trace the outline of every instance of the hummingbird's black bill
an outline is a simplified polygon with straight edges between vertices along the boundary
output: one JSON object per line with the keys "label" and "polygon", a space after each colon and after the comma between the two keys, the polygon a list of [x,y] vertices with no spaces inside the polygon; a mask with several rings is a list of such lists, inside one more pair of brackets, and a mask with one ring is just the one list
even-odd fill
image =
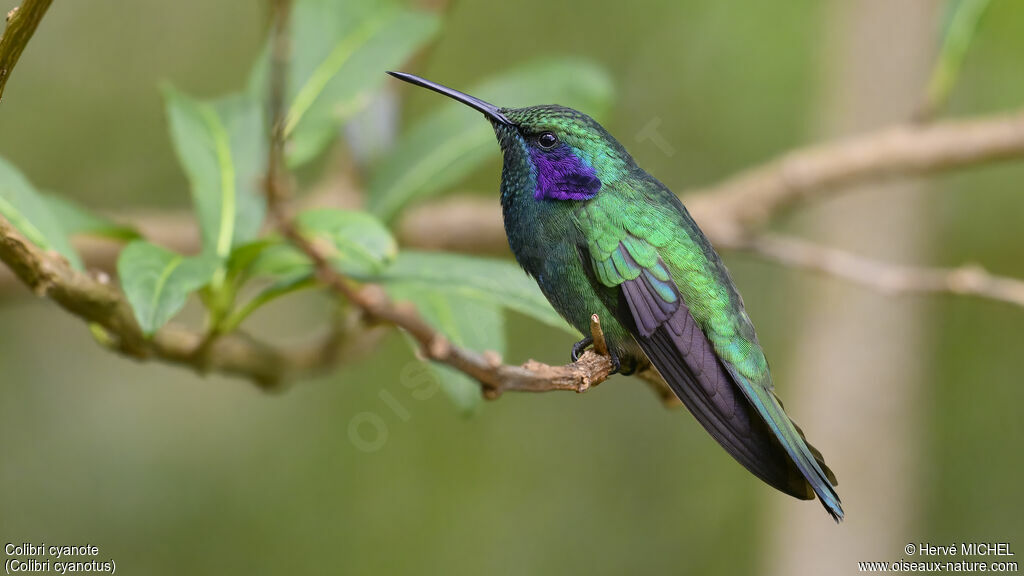
{"label": "hummingbird's black bill", "polygon": [[481,112],[490,119],[501,124],[512,125],[511,121],[502,113],[498,107],[472,96],[411,74],[389,71],[387,73],[401,80],[431,90],[449,97]]}

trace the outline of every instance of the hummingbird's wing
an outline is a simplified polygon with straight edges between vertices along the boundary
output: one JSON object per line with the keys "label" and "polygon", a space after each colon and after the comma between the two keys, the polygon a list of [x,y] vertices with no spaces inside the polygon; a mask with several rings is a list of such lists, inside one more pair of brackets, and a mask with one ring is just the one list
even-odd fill
{"label": "hummingbird's wing", "polygon": [[676,196],[659,185],[658,197],[642,196],[590,202],[579,212],[580,228],[586,231],[586,245],[579,250],[596,289],[621,324],[628,329],[679,398],[701,424],[738,462],[773,487],[801,499],[812,499],[816,493],[829,512],[838,520],[844,515],[833,485],[837,482],[818,451],[806,442],[801,431],[789,418],[773,392],[765,360],[742,303],[718,257]]}

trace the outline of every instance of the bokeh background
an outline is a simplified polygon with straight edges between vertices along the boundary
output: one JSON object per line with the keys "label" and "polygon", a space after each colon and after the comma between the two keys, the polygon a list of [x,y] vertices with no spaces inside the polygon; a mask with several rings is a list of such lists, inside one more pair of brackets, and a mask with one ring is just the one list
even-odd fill
{"label": "bokeh background", "polygon": [[[907,542],[997,541],[1024,551],[1024,426],[1018,412],[1024,401],[1024,309],[958,297],[894,298],[727,252],[725,259],[745,297],[787,407],[836,470],[849,520],[835,527],[817,504],[794,501],[761,484],[735,464],[682,409],[666,410],[641,383],[620,376],[588,394],[508,395],[465,418],[441,396],[417,399],[400,377],[415,362],[397,334],[365,359],[274,396],[247,383],[129,361],[101,351],[83,324],[24,290],[4,290],[0,299],[0,542],[92,543],[129,574],[351,573],[356,574],[843,574],[856,572],[855,560],[898,560]],[[708,184],[799,145],[904,120],[920,102],[937,46],[945,2],[713,2],[493,2],[462,0],[450,5],[440,38],[412,69],[457,87],[542,54],[586,56],[609,69],[618,95],[608,126],[648,170],[676,190]],[[97,209],[188,207],[187,182],[172,153],[158,85],[165,79],[198,96],[215,96],[241,87],[264,39],[267,17],[261,2],[91,0],[55,3],[17,68],[0,107],[0,152],[42,189],[59,191]],[[1024,162],[857,190],[781,219],[775,227],[895,262],[946,265],[975,261],[998,273],[1024,277]],[[944,116],[962,116],[1012,110],[1024,104],[1024,3],[995,0],[981,23]],[[565,361],[569,336],[516,316],[509,324],[509,360]],[[284,300],[257,316],[252,328],[301,340],[322,315],[323,302],[315,296]],[[386,434],[374,451],[350,440],[349,425],[367,412],[383,422]],[[403,90],[405,124],[438,104],[436,95]],[[496,195],[497,159],[462,186]],[[633,136],[654,118],[674,155]],[[0,0],[4,13],[17,2]]]}

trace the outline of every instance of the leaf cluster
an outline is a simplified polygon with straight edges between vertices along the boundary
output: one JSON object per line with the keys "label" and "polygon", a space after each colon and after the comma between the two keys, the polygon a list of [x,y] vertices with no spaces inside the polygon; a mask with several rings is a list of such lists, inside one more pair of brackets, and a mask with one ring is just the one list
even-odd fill
{"label": "leaf cluster", "polygon": [[[331,147],[363,141],[394,142],[375,150],[360,169],[365,170],[367,211],[316,208],[297,214],[295,222],[302,235],[326,251],[333,266],[350,278],[382,285],[394,299],[412,302],[426,320],[458,346],[504,353],[504,315],[510,310],[568,329],[529,279],[510,261],[443,253],[424,253],[399,249],[390,227],[408,205],[449,190],[498,153],[489,125],[472,112],[453,102],[437,99],[437,107],[397,137],[387,131],[396,123],[357,121],[381,101],[387,70],[398,68],[437,36],[443,23],[438,15],[391,2],[296,0],[293,10],[285,109],[286,160],[290,168],[314,168]],[[62,197],[38,191],[16,168],[0,158],[0,213],[37,246],[60,254],[77,270],[84,266],[71,241],[74,236],[97,236],[124,243],[117,262],[117,278],[144,334],[151,338],[180,312],[190,297],[197,294],[206,314],[204,329],[210,339],[238,330],[252,314],[271,302],[301,290],[319,287],[308,258],[266,226],[267,208],[262,190],[268,155],[268,41],[242,91],[213,99],[197,99],[170,85],[162,86],[170,139],[187,178],[202,242],[199,254],[180,254],[151,242],[130,226],[98,216]],[[510,105],[553,102],[585,108],[599,116],[609,108],[612,92],[607,74],[592,64],[570,59],[549,59],[524,65],[470,87],[469,92]],[[444,389],[460,409],[471,410],[480,399],[479,387],[464,374],[436,365]]]}

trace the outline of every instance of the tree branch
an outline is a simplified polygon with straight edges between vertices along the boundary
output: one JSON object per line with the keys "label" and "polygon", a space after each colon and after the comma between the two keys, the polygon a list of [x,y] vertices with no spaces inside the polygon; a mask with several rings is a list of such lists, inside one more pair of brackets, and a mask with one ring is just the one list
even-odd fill
{"label": "tree branch", "polygon": [[888,294],[949,294],[968,295],[1012,304],[1024,307],[1024,281],[992,275],[979,266],[967,265],[954,268],[935,268],[899,265],[878,261],[838,249],[827,247],[804,240],[777,235],[766,234],[750,238],[729,247],[747,251],[789,267],[800,268],[826,274]]}
{"label": "tree branch", "polygon": [[689,210],[714,241],[747,235],[796,204],[837,192],[854,185],[876,182],[889,178],[919,176],[1002,160],[1024,157],[1024,113],[1018,112],[976,119],[895,126],[848,139],[792,151],[764,165],[754,168],[714,186],[687,194]]}
{"label": "tree branch", "polygon": [[0,214],[0,258],[15,274],[19,280],[40,296],[49,298],[70,313],[99,328],[98,340],[113,351],[138,360],[156,359],[188,367],[199,373],[216,372],[246,378],[265,388],[276,388],[295,376],[317,372],[335,365],[341,357],[358,347],[362,348],[367,334],[360,334],[358,338],[347,339],[349,326],[337,327],[321,340],[305,347],[288,350],[277,348],[237,331],[219,338],[206,353],[202,353],[203,334],[172,325],[161,330],[150,339],[145,337],[122,293],[102,280],[72,269],[58,254],[45,252],[27,240]]}
{"label": "tree branch", "polygon": [[2,100],[5,85],[11,74],[24,49],[53,0],[25,0],[22,5],[11,10],[6,17],[6,30],[0,38],[0,100]]}

